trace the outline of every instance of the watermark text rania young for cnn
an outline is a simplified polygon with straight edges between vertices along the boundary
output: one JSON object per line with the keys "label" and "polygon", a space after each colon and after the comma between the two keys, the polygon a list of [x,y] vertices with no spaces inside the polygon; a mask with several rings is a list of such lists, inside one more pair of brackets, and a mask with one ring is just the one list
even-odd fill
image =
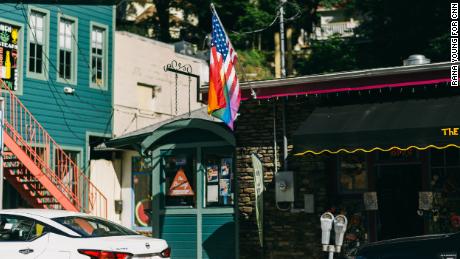
{"label": "watermark text rania young for cnn", "polygon": [[459,54],[458,50],[459,42],[459,36],[458,38],[459,32],[459,27],[458,23],[459,13],[459,3],[457,2],[453,2],[452,1],[450,10],[451,22],[451,39],[450,37],[451,45],[450,55],[451,63],[451,86],[459,86],[458,82],[459,70],[458,59],[459,61]]}

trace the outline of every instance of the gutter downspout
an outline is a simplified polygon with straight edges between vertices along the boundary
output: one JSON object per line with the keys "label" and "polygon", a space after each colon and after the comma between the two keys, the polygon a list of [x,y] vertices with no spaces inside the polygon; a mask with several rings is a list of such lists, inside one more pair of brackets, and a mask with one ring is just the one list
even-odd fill
{"label": "gutter downspout", "polygon": [[274,139],[273,137],[274,159],[274,170],[275,176],[278,171],[278,163],[277,144],[277,137],[276,118],[276,110],[277,112],[276,105],[276,101],[274,101],[273,104],[273,133]]}

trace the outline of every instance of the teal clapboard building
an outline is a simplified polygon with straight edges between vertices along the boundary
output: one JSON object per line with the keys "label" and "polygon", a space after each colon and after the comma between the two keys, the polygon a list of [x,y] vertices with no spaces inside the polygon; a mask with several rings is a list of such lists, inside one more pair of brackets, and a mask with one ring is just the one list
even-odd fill
{"label": "teal clapboard building", "polygon": [[105,142],[106,146],[126,150],[137,150],[142,157],[144,170],[135,169],[144,172],[141,177],[137,172],[133,176],[133,192],[138,193],[136,186],[146,186],[145,181],[151,181],[152,188],[146,203],[136,200],[136,218],[143,213],[137,209],[141,205],[151,211],[150,223],[147,219],[144,225],[149,227],[153,236],[165,239],[172,249],[172,258],[179,259],[207,258],[205,259],[231,259],[238,258],[238,220],[236,215],[238,187],[236,183],[237,173],[235,169],[235,140],[232,132],[222,123],[207,115],[207,107],[160,122]]}
{"label": "teal clapboard building", "polygon": [[39,122],[76,162],[84,169],[88,167],[91,146],[98,144],[105,138],[110,137],[112,129],[113,57],[113,47],[115,8],[112,1],[1,1],[0,10],[0,41],[6,28],[13,28],[9,35],[17,44],[17,49],[10,49],[4,44],[0,49],[0,66],[5,67],[14,66],[13,74],[7,75],[1,70],[0,75]]}

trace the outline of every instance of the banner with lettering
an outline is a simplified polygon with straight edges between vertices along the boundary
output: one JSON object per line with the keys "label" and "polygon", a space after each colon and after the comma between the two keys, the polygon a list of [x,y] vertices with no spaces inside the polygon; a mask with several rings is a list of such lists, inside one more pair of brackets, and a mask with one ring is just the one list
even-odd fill
{"label": "banner with lettering", "polygon": [[259,235],[259,239],[261,247],[263,247],[263,199],[264,183],[263,170],[263,166],[259,158],[254,153],[250,156],[252,157],[252,161],[254,172],[255,197],[256,213],[256,217]]}

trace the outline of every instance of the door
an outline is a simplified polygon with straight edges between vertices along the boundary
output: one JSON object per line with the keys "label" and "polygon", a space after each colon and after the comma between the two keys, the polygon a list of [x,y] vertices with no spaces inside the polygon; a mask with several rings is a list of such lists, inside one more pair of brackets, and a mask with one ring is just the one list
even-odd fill
{"label": "door", "polygon": [[159,237],[167,241],[172,250],[171,258],[184,259],[190,259],[197,258],[198,228],[197,205],[200,201],[197,197],[199,191],[197,188],[197,154],[196,149],[177,149],[171,150],[161,150],[161,161],[160,166],[161,170],[160,183],[161,199],[159,223]]}
{"label": "door", "polygon": [[13,215],[0,215],[0,253],[2,258],[19,258],[23,259],[36,258],[45,251],[48,244],[49,236],[43,232],[45,226],[40,224],[36,224],[35,220],[25,217]]}
{"label": "door", "polygon": [[422,174],[420,165],[391,165],[387,166],[381,166],[377,177],[378,209],[378,214],[380,223],[378,230],[378,239],[382,240],[408,236],[422,235],[424,231],[423,218],[417,214],[418,206],[418,194],[421,189],[421,182]]}

